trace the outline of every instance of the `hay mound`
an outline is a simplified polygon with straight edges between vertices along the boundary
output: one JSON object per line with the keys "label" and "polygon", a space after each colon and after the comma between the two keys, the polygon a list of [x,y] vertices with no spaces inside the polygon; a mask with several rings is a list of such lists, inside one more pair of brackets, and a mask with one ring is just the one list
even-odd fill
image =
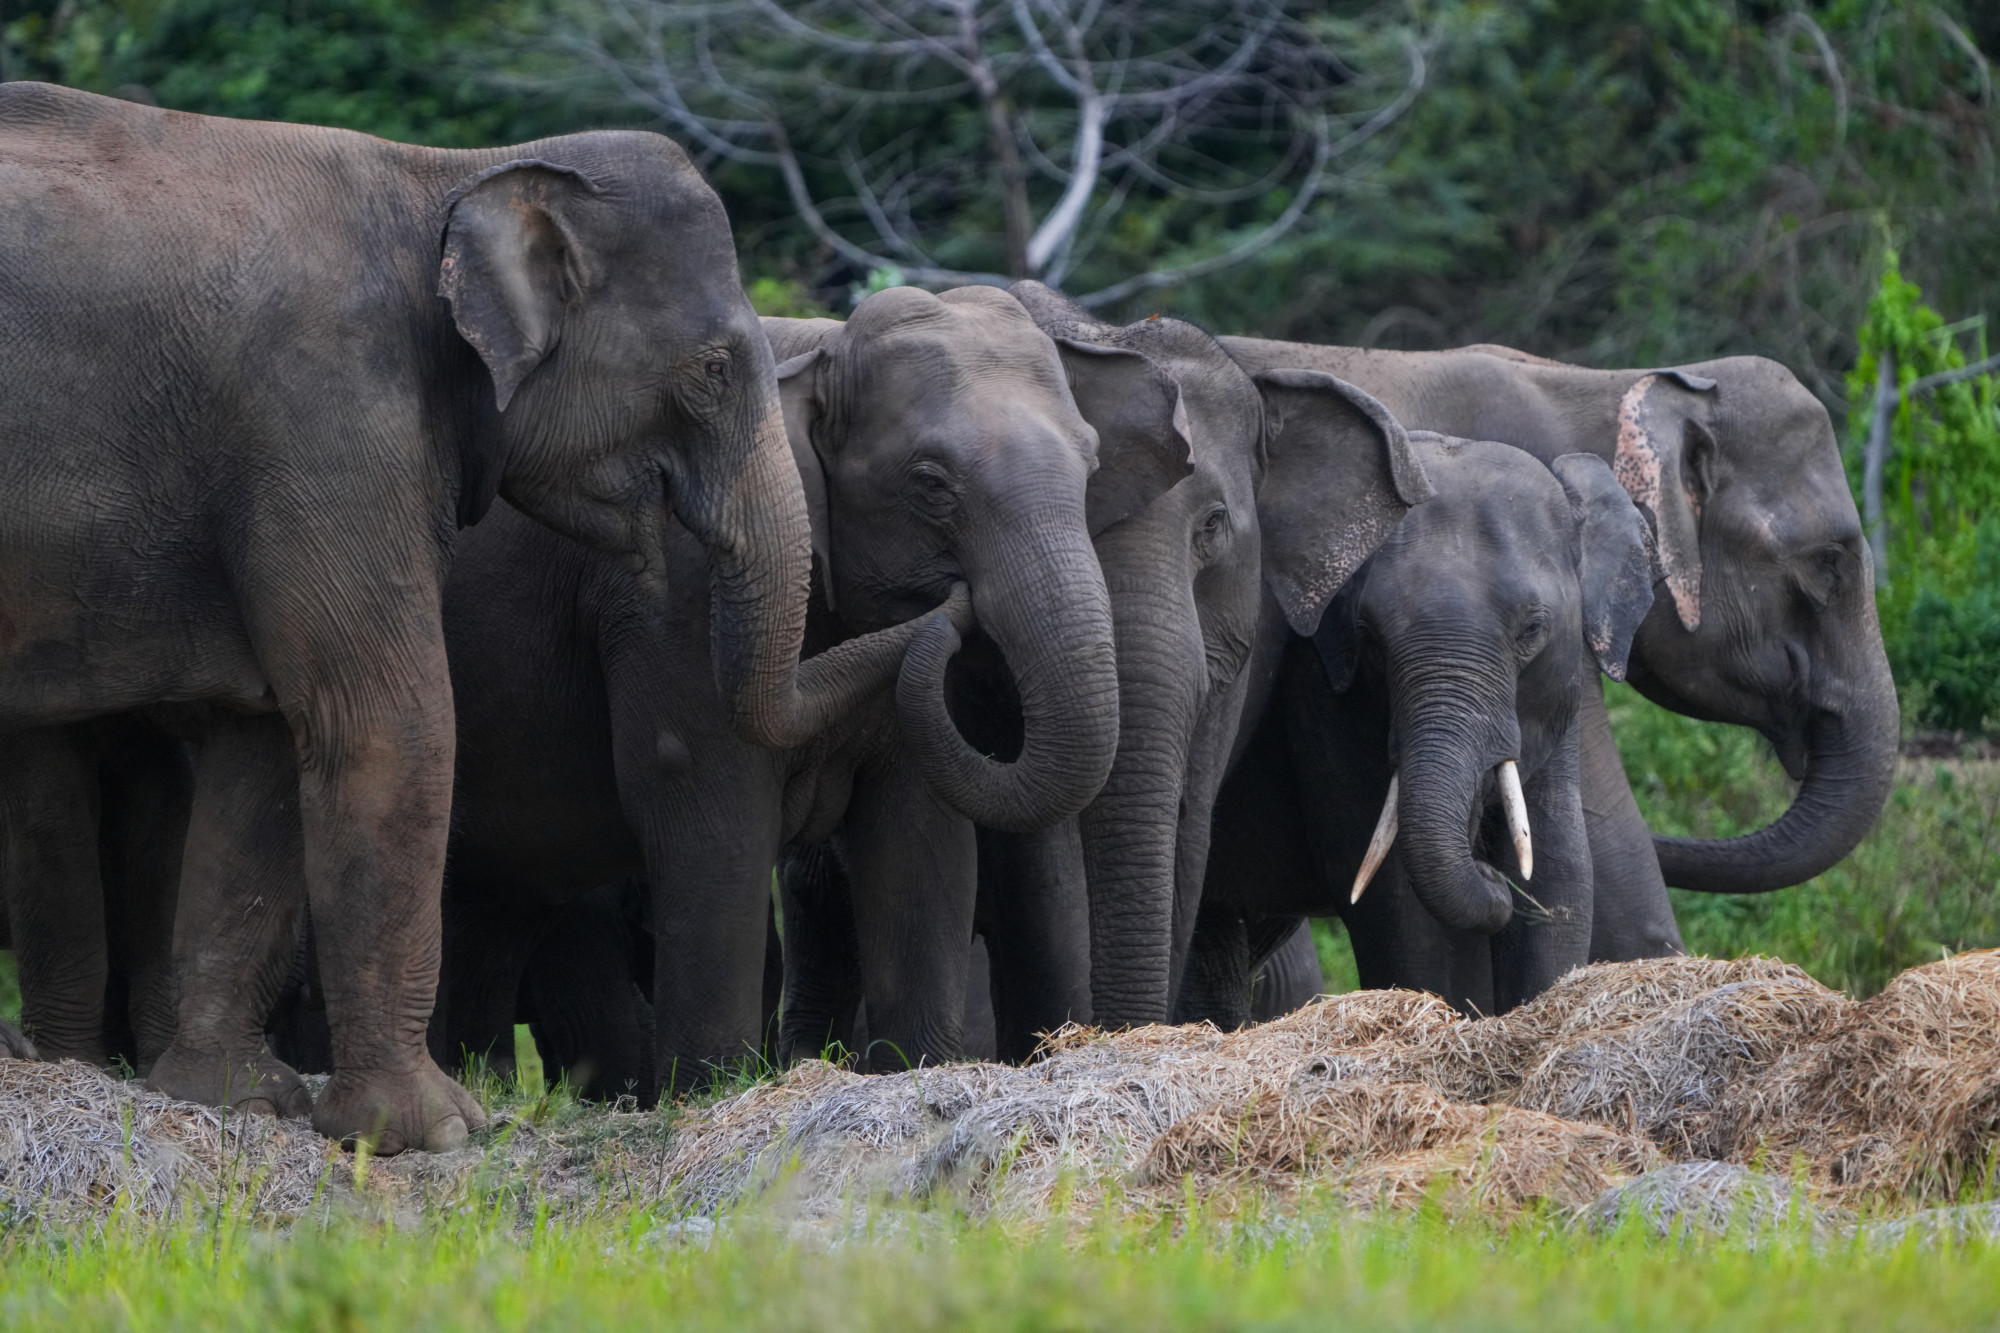
{"label": "hay mound", "polygon": [[1818,1207],[1787,1180],[1732,1163],[1704,1160],[1668,1164],[1606,1191],[1578,1216],[1578,1224],[1594,1230],[1609,1230],[1633,1221],[1658,1237],[1691,1232],[1719,1235],[1735,1232],[1752,1238],[1771,1229],[1798,1227],[1817,1237],[1831,1235],[1848,1219]]}
{"label": "hay mound", "polygon": [[[1986,1181],[2000,1127],[2000,951],[1964,955],[1903,974],[1874,999],[1858,1004],[1771,960],[1666,959],[1577,969],[1535,1002],[1501,1018],[1467,1020],[1430,995],[1389,991],[1324,998],[1276,1021],[1230,1034],[1205,1026],[1059,1031],[1027,1068],[972,1063],[870,1077],[817,1061],[700,1111],[567,1113],[542,1126],[503,1122],[457,1152],[357,1163],[303,1124],[232,1116],[171,1101],[82,1065],[0,1061],[0,1204],[47,1219],[102,1218],[122,1209],[160,1218],[200,1208],[233,1208],[287,1220],[321,1204],[401,1218],[480,1201],[526,1217],[667,1201],[707,1217],[748,1196],[772,1198],[805,1222],[839,1216],[866,1199],[953,1197],[973,1211],[1032,1220],[1064,1207],[1173,1211],[1193,1193],[1225,1211],[1253,1195],[1285,1200],[1326,1189],[1357,1210],[1439,1205],[1504,1218],[1537,1204],[1605,1225],[1636,1215],[1656,1230],[1712,1230],[1801,1218],[1818,1228],[1847,1204],[1878,1206],[1946,1199]],[[1747,1168],[1786,1170],[1799,1158],[1810,1217],[1791,1185]],[[1933,1229],[1955,1235],[1984,1221],[1943,1219]]]}
{"label": "hay mound", "polygon": [[1763,1156],[1779,1164],[1802,1157],[1814,1181],[1841,1194],[1938,1200],[1956,1198],[1965,1187],[1990,1185],[1995,1132],[2000,1128],[2000,950],[1963,954],[1902,973],[1874,998],[1850,1007],[1824,1040],[1780,1056],[1754,1077],[1737,1081],[1716,1119],[1714,1140],[1738,1161]]}
{"label": "hay mound", "polygon": [[[1428,1197],[1505,1216],[1535,1200],[1578,1212],[1670,1161],[1696,1164],[1603,1208],[1712,1222],[1741,1205],[1745,1163],[1798,1150],[1816,1163],[1806,1179],[1814,1194],[1927,1197],[1965,1184],[2000,1123],[2000,952],[1910,971],[1874,1000],[1859,1005],[1776,960],[1664,959],[1578,968],[1536,1001],[1504,1017],[1467,1021],[1432,996],[1369,991],[1321,1000],[1271,1023],[1227,1035],[1206,1027],[1152,1027],[1114,1034],[1069,1028],[1046,1042],[1043,1061],[1020,1070],[978,1064],[867,1078],[825,1065],[808,1065],[694,1118],[664,1167],[706,1211],[785,1179],[792,1203],[811,1216],[859,1193],[921,1199],[949,1185],[973,1207],[1036,1216],[1060,1194],[1087,1208],[1117,1193],[1130,1205],[1173,1207],[1186,1183],[1212,1198],[1249,1190],[1285,1195],[1326,1180],[1357,1208],[1411,1206]],[[1769,1199],[1750,1208],[1756,1220],[1782,1215]]]}
{"label": "hay mound", "polygon": [[1233,1193],[1248,1183],[1283,1195],[1309,1176],[1336,1176],[1352,1208],[1411,1207],[1436,1197],[1451,1214],[1474,1212],[1504,1218],[1541,1199],[1572,1212],[1591,1203],[1612,1186],[1661,1163],[1657,1149],[1641,1138],[1512,1107],[1485,1107],[1452,1101],[1422,1085],[1345,1081],[1318,1087],[1294,1086],[1274,1097],[1226,1105],[1179,1122],[1156,1140],[1137,1174],[1141,1186],[1176,1188],[1187,1178],[1207,1197]]}
{"label": "hay mound", "polygon": [[100,1218],[122,1210],[150,1217],[172,1218],[188,1210],[240,1205],[259,1213],[292,1216],[304,1212],[328,1180],[351,1183],[351,1173],[337,1150],[330,1159],[327,1141],[301,1122],[282,1122],[262,1117],[226,1116],[218,1110],[174,1101],[75,1061],[48,1063],[0,1060],[0,1190],[13,1213],[63,1221]]}

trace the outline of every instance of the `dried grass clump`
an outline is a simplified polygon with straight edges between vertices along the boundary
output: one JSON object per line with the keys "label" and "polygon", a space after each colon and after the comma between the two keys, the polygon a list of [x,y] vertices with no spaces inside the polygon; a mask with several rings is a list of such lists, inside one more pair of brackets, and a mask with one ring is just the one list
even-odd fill
{"label": "dried grass clump", "polygon": [[1677,1157],[1705,1157],[1714,1153],[1712,1117],[1728,1090],[1743,1074],[1820,1040],[1854,1007],[1849,999],[1800,974],[1727,981],[1709,990],[1679,998],[1626,1025],[1597,1031],[1566,1022],[1563,1033],[1538,1049],[1522,1044],[1529,1061],[1508,1101],[1565,1118],[1619,1126],[1645,1135]]}
{"label": "dried grass clump", "polygon": [[1645,1139],[1511,1107],[1485,1107],[1456,1102],[1420,1085],[1348,1081],[1314,1087],[1294,1086],[1274,1096],[1229,1104],[1177,1123],[1157,1139],[1136,1175],[1136,1185],[1157,1195],[1191,1179],[1204,1197],[1226,1197],[1251,1186],[1282,1195],[1313,1176],[1337,1178],[1347,1204],[1360,1209],[1411,1208],[1435,1198],[1452,1214],[1474,1212],[1504,1218],[1539,1200],[1571,1212],[1586,1206],[1612,1187],[1661,1163],[1657,1150]]}
{"label": "dried grass clump", "polygon": [[1971,1185],[1990,1183],[1995,1132],[2000,1129],[2000,950],[1961,954],[1902,974],[1872,999],[1853,1006],[1822,1042],[1783,1055],[1753,1077],[1737,1081],[1715,1119],[1714,1139],[1734,1160],[1804,1158],[1812,1179],[1844,1195],[1949,1200]]}
{"label": "dried grass clump", "polygon": [[1852,1219],[1820,1208],[1792,1182],[1738,1164],[1709,1160],[1670,1163],[1606,1191],[1577,1217],[1579,1225],[1606,1231],[1631,1222],[1662,1238],[1675,1233],[1738,1234],[1751,1238],[1781,1228],[1798,1227],[1817,1237],[1829,1236]]}
{"label": "dried grass clump", "polygon": [[329,1181],[342,1189],[352,1180],[347,1163],[328,1153],[328,1142],[302,1123],[236,1115],[171,1100],[76,1061],[44,1063],[0,1059],[0,1192],[16,1213],[57,1221],[95,1220],[120,1211],[165,1219],[208,1208],[241,1207],[256,1213],[294,1216],[304,1212]]}

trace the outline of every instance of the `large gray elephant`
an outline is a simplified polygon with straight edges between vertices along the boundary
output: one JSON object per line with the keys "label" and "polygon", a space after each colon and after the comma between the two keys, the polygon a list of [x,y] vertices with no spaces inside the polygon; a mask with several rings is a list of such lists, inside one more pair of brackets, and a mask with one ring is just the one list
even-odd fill
{"label": "large gray elephant", "polygon": [[1653,602],[1642,519],[1605,464],[1590,454],[1565,455],[1547,466],[1519,449],[1416,432],[1410,438],[1438,494],[1410,516],[1339,593],[1314,636],[1287,642],[1275,692],[1228,781],[1218,809],[1195,949],[1178,1001],[1178,1017],[1238,1025],[1250,1018],[1252,968],[1306,916],[1343,916],[1365,986],[1427,989],[1472,1012],[1499,1013],[1535,996],[1590,955],[1594,898],[1580,780],[1580,707],[1599,669],[1622,675],[1631,639]]}
{"label": "large gray elephant", "polygon": [[8,576],[0,596],[0,729],[24,729],[142,708],[164,709],[200,736],[175,933],[177,1033],[150,1076],[164,1092],[255,1109],[304,1112],[305,1086],[261,1048],[262,1015],[287,968],[303,889],[317,919],[337,1070],[311,1112],[328,1135],[374,1138],[380,1151],[454,1145],[484,1116],[425,1049],[440,939],[438,903],[451,801],[455,729],[440,610],[455,528],[478,519],[496,496],[658,583],[670,511],[709,554],[717,680],[731,718],[754,741],[792,745],[874,680],[798,666],[810,558],[804,498],[784,435],[770,352],[741,290],[723,208],[682,151],[656,134],[601,132],[477,152],[406,147],[342,131],[181,115],[39,84],[0,85],[0,486],[10,498],[0,529]]}
{"label": "large gray elephant", "polygon": [[[1143,353],[1175,382],[1195,468],[1191,476],[1097,530],[1096,551],[1109,587],[1117,636],[1120,721],[1117,756],[1103,790],[1079,817],[1080,858],[989,854],[982,868],[985,934],[992,958],[999,1051],[1018,1059],[1062,1016],[1035,1006],[1036,997],[1054,993],[1022,938],[1052,954],[1057,930],[1021,925],[1021,914],[1048,916],[1075,895],[1036,881],[1076,865],[1087,883],[1090,997],[1094,1021],[1109,1026],[1165,1021],[1192,930],[1213,807],[1244,708],[1270,685],[1247,668],[1267,605],[1298,631],[1310,634],[1337,588],[1431,490],[1401,428],[1370,399],[1329,375],[1280,370],[1254,377],[1243,372],[1207,333],[1178,320],[1155,318],[1122,327],[1104,326],[1041,283],[1021,282],[1011,287],[1046,332]],[[1102,432],[1131,411],[1115,403],[1085,405],[1085,413]]]}
{"label": "large gray elephant", "polygon": [[[828,662],[967,584],[978,625],[964,656],[1003,662],[1016,705],[1014,742],[999,762],[969,752],[946,713],[944,671],[969,619],[924,621],[896,692],[858,706],[812,743],[780,751],[750,745],[730,725],[708,653],[710,613],[699,582],[702,551],[691,537],[668,533],[669,595],[663,600],[613,561],[565,542],[503,507],[466,535],[446,596],[446,629],[458,706],[460,752],[438,1040],[441,1056],[468,1050],[507,1064],[524,976],[543,994],[598,995],[597,1091],[616,1092],[624,1081],[682,1088],[759,1051],[772,866],[786,838],[837,839],[852,869],[864,986],[880,1058],[889,1063],[955,1059],[975,882],[973,820],[1022,829],[1071,817],[1102,786],[1119,732],[1112,615],[1090,539],[1093,528],[1172,485],[1189,469],[1170,384],[1140,355],[1046,337],[1010,295],[987,287],[932,294],[901,287],[869,296],[846,322],[769,320],[795,463],[809,500],[818,570],[807,665]],[[575,941],[585,893],[632,872],[651,883],[653,1053],[630,1049],[643,1028],[616,928],[595,951]],[[1129,424],[1091,429],[1077,403],[1117,403]],[[786,934],[804,947],[805,923],[788,913]],[[951,733],[915,746],[911,734],[942,727]]]}
{"label": "large gray elephant", "polygon": [[1827,411],[1786,369],[1761,357],[1734,357],[1664,370],[1588,370],[1489,346],[1442,352],[1386,352],[1230,337],[1221,341],[1249,369],[1311,368],[1346,378],[1379,397],[1408,427],[1515,444],[1547,462],[1571,452],[1592,452],[1609,464],[1646,519],[1658,596],[1633,645],[1628,678],[1650,700],[1689,716],[1753,727],[1769,739],[1799,791],[1789,811],[1763,830],[1730,840],[1686,840],[1651,835],[1633,800],[1597,690],[1586,695],[1582,742],[1586,810],[1599,893],[1592,958],[1614,960],[1654,956],[1683,948],[1664,886],[1728,893],[1764,892],[1800,883],[1838,863],[1874,825],[1892,781],[1900,717],[1876,616],[1869,558]]}

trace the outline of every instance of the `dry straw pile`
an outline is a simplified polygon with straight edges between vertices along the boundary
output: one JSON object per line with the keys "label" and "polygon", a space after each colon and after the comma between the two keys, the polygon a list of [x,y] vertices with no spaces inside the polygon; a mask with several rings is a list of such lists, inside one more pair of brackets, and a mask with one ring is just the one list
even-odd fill
{"label": "dry straw pile", "polygon": [[1772,960],[1671,959],[1580,968],[1535,1002],[1499,1019],[1466,1020],[1432,997],[1403,991],[1329,997],[1275,1022],[1233,1034],[1202,1027],[1060,1032],[1026,1068],[970,1064],[870,1077],[816,1061],[699,1112],[573,1116],[563,1128],[504,1125],[462,1152],[356,1165],[302,1124],[231,1118],[154,1096],[83,1066],[0,1061],[0,1194],[14,1211],[55,1218],[100,1218],[122,1209],[155,1216],[224,1206],[284,1219],[321,1204],[402,1216],[468,1204],[573,1212],[662,1200],[707,1215],[754,1196],[805,1219],[838,1217],[868,1198],[952,1198],[977,1213],[1033,1220],[1058,1209],[1172,1211],[1197,1198],[1213,1211],[1313,1188],[1363,1210],[1435,1200],[1450,1213],[1507,1217],[1533,1204],[1600,1222],[1628,1215],[1711,1227],[1733,1210],[1784,1217],[1797,1173],[1822,1219],[1852,1208],[1946,1202],[1990,1183],[2000,1114],[2000,952],[1976,952],[1907,972],[1872,1000],[1857,1003]]}
{"label": "dry straw pile", "polygon": [[[1815,1196],[1831,1204],[1939,1202],[1987,1180],[2000,1116],[2000,952],[1969,953],[1905,973],[1875,999],[1857,1003],[1775,960],[1668,959],[1580,968],[1535,1002],[1501,1018],[1466,1020],[1432,997],[1398,991],[1331,997],[1267,1025],[1227,1035],[1202,1027],[1058,1033],[1039,1062],[1018,1070],[978,1064],[872,1078],[813,1063],[704,1112],[683,1130],[664,1167],[691,1204],[707,1209],[772,1189],[810,1216],[871,1193],[923,1198],[948,1187],[975,1209],[1031,1218],[1057,1204],[1176,1208],[1192,1193],[1215,1207],[1319,1184],[1361,1209],[1438,1200],[1450,1211],[1506,1216],[1535,1201],[1579,1213],[1608,1191],[1669,1163],[1731,1162],[1802,1175]],[[1682,1170],[1662,1178],[1708,1194],[1745,1173]]]}

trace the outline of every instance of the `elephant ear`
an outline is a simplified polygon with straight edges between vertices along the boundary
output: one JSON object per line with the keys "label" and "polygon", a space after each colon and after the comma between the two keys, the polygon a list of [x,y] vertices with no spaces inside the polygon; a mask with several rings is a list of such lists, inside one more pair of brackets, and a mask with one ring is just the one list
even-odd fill
{"label": "elephant ear", "polygon": [[812,438],[822,416],[823,396],[821,382],[824,349],[817,347],[780,363],[776,370],[780,400],[788,439],[806,499],[814,558],[819,564],[826,605],[830,611],[836,609],[830,557],[830,515],[825,471]]}
{"label": "elephant ear", "polygon": [[1089,533],[1094,537],[1117,522],[1139,512],[1193,471],[1191,427],[1176,379],[1138,352],[1060,337],[1056,342],[1078,411],[1098,434],[1098,465],[1086,485],[1086,517]]}
{"label": "elephant ear", "polygon": [[1604,461],[1595,454],[1573,453],[1557,458],[1549,465],[1566,492],[1577,523],[1584,637],[1603,672],[1615,680],[1624,680],[1632,639],[1653,602],[1653,579],[1647,552],[1645,520]]}
{"label": "elephant ear", "polygon": [[1276,368],[1253,376],[1265,409],[1265,468],[1257,493],[1265,581],[1297,634],[1312,636],[1329,601],[1382,542],[1411,507],[1430,499],[1435,492],[1402,426],[1373,396],[1333,376],[1315,371]]}
{"label": "elephant ear", "polygon": [[489,168],[455,189],[448,197],[438,293],[450,303],[457,330],[479,354],[493,380],[497,407],[504,412],[525,377],[548,356],[559,338],[564,311],[588,287],[591,265],[567,219],[578,200],[603,190],[576,169],[527,158]]}
{"label": "elephant ear", "polygon": [[1623,395],[1618,406],[1618,435],[1613,465],[1617,481],[1650,521],[1650,554],[1654,578],[1666,581],[1681,623],[1689,632],[1698,628],[1701,620],[1701,566],[1698,523],[1703,505],[1714,486],[1715,445],[1702,420],[1717,386],[1715,380],[1670,368],[1640,376]]}

